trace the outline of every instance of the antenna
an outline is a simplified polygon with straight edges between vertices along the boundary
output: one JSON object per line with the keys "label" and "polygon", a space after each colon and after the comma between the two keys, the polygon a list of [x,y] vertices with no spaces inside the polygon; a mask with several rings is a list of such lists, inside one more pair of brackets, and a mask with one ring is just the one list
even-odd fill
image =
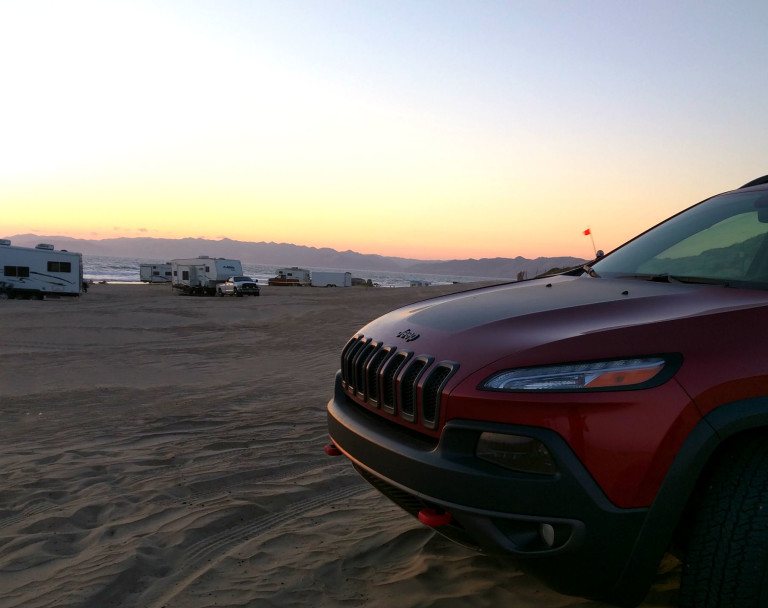
{"label": "antenna", "polygon": [[591,241],[593,246],[594,254],[595,252],[595,257],[598,257],[593,235],[592,236],[591,228],[588,228],[582,232],[584,233],[582,234],[590,236]]}

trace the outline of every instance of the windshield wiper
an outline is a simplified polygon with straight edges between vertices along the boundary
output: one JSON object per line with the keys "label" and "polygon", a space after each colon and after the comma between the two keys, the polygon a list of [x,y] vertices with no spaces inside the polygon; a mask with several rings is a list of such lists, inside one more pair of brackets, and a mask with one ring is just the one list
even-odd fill
{"label": "windshield wiper", "polygon": [[739,282],[732,279],[718,278],[696,277],[682,276],[680,277],[676,277],[677,281],[683,283],[697,284],[714,285],[719,285],[725,287],[730,287]]}
{"label": "windshield wiper", "polygon": [[676,283],[681,281],[680,277],[674,276],[667,273],[661,273],[657,274],[642,274],[622,275],[616,278],[626,279],[643,280],[657,282]]}
{"label": "windshield wiper", "polygon": [[701,277],[674,275],[667,273],[661,273],[657,274],[644,274],[622,275],[616,278],[643,280],[656,282],[675,283],[697,284],[718,285],[729,287],[733,281],[726,279],[721,279]]}
{"label": "windshield wiper", "polygon": [[600,276],[593,268],[586,264],[582,266],[582,270],[591,277],[596,278],[600,278]]}

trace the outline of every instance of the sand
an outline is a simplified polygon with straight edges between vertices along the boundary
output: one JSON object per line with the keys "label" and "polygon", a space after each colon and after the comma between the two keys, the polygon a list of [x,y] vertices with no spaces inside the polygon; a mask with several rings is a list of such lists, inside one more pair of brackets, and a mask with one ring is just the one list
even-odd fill
{"label": "sand", "polygon": [[[446,541],[399,509],[361,480],[344,457],[327,457],[322,448],[327,441],[325,410],[343,344],[365,322],[400,305],[462,286],[389,289],[328,289],[264,287],[259,298],[200,298],[175,296],[166,285],[95,285],[80,299],[0,302],[0,607],[319,607],[599,607],[600,603],[558,595],[501,559],[480,555]],[[671,564],[660,576],[643,606],[673,606],[679,571]]]}

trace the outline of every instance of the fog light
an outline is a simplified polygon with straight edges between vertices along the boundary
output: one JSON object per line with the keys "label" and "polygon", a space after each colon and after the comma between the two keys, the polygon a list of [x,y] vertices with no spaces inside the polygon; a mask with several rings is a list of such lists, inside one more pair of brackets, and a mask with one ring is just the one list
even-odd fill
{"label": "fog light", "polygon": [[549,549],[560,549],[569,541],[573,533],[573,529],[570,525],[563,523],[557,523],[553,524],[547,523],[541,523],[539,526],[539,536],[544,545]]}
{"label": "fog light", "polygon": [[540,525],[540,534],[543,540],[548,547],[552,547],[555,542],[555,531],[554,527],[550,524],[544,523]]}
{"label": "fog light", "polygon": [[555,474],[557,470],[553,458],[544,444],[538,440],[531,437],[488,432],[482,432],[476,448],[476,456],[481,459],[515,471],[540,474]]}

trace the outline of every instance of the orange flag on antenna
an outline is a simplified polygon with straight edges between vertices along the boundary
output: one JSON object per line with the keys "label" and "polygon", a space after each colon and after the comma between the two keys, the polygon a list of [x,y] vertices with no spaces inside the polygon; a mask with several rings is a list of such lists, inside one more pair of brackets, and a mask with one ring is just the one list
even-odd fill
{"label": "orange flag on antenna", "polygon": [[586,235],[590,235],[591,233],[591,229],[587,228],[589,229],[584,230],[583,234]]}

